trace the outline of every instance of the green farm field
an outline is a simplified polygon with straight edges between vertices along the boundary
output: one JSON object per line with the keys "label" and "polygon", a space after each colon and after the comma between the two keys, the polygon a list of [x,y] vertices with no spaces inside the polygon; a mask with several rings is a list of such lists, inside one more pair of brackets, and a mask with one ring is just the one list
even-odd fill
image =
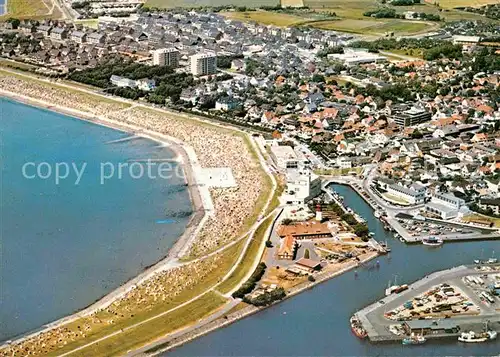
{"label": "green farm field", "polygon": [[242,0],[175,0],[147,0],[145,4],[146,7],[167,8],[185,7],[189,8],[202,7],[211,7],[232,5],[237,6],[241,6],[252,7],[257,8],[261,6],[275,6],[279,4],[279,0],[254,0],[250,2],[246,2]]}
{"label": "green farm field", "polygon": [[[446,8],[466,7],[468,6],[473,7],[477,7],[489,4],[497,4],[499,0],[437,0],[437,1],[441,7]],[[428,1],[426,2],[432,3],[435,1]]]}

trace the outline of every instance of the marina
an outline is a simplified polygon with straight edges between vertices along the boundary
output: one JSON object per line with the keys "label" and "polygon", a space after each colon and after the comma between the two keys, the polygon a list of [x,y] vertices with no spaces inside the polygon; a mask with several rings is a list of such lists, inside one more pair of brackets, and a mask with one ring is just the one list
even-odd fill
{"label": "marina", "polygon": [[[500,312],[496,307],[500,302],[500,297],[491,297],[491,302],[482,297],[488,286],[481,278],[490,278],[493,284],[500,284],[500,266],[494,265],[483,265],[477,266],[461,266],[431,274],[412,284],[403,292],[396,292],[361,310],[355,314],[371,342],[403,340],[419,330],[426,331],[425,335],[426,339],[459,336],[465,331],[471,330],[480,331],[485,321],[489,321],[489,325],[491,329],[500,331]],[[479,279],[473,287],[468,282]]]}
{"label": "marina", "polygon": [[[452,339],[432,339],[419,346],[403,346],[400,340],[393,343],[371,344],[357,337],[350,328],[350,319],[359,309],[383,298],[387,282],[397,274],[399,283],[412,282],[436,271],[467,263],[472,264],[473,260],[481,256],[481,251],[491,252],[498,242],[466,242],[459,244],[444,244],[440,249],[430,249],[421,245],[407,245],[394,238],[392,234],[384,229],[382,223],[373,216],[373,211],[361,197],[349,187],[341,185],[331,185],[343,197],[345,203],[364,218],[378,241],[387,240],[392,249],[392,253],[378,258],[381,264],[357,269],[337,277],[272,307],[178,347],[168,352],[168,356],[225,355],[333,355],[364,355],[421,356],[464,355],[463,346],[457,343],[457,336]],[[500,347],[498,339],[490,343],[478,344],[467,344],[466,355],[497,356]],[[485,253],[485,259],[490,255]]]}

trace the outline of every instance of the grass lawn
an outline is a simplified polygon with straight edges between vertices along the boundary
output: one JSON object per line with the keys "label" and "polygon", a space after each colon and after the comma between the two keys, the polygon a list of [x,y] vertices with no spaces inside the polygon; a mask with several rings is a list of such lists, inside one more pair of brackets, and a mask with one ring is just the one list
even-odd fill
{"label": "grass lawn", "polygon": [[35,69],[39,67],[30,64],[19,62],[14,61],[2,58],[0,58],[0,67],[8,67],[14,69],[22,69],[26,70]]}
{"label": "grass lawn", "polygon": [[0,20],[5,19],[12,17],[23,19],[24,18],[29,18],[42,16],[48,14],[49,9],[42,0],[7,0],[7,14],[0,16]]}
{"label": "grass lawn", "polygon": [[280,2],[282,7],[303,7],[304,5],[304,1],[302,0],[281,0]]}
{"label": "grass lawn", "polygon": [[264,220],[261,224],[257,229],[237,269],[223,282],[217,287],[217,290],[224,294],[227,293],[237,286],[248,273],[252,267],[255,258],[258,252],[263,240],[266,238],[265,233],[269,226],[272,222],[275,216],[271,216]]}
{"label": "grass lawn", "polygon": [[431,26],[438,26],[424,22],[410,21],[391,19],[378,19],[366,18],[364,19],[350,19],[332,20],[318,21],[310,23],[311,26],[319,29],[340,31],[345,32],[372,35],[384,35],[390,32],[393,32],[399,34],[413,34],[428,31]]}
{"label": "grass lawn", "polygon": [[221,12],[220,14],[228,18],[236,20],[245,21],[253,21],[267,25],[273,25],[283,27],[295,25],[305,21],[305,19],[301,17],[293,15],[281,13],[264,11],[250,11],[248,12]]}
{"label": "grass lawn", "polygon": [[227,315],[234,313],[246,308],[252,305],[242,302],[241,302],[235,306],[230,310],[227,313]]}
{"label": "grass lawn", "polygon": [[97,30],[99,21],[98,19],[81,19],[79,20],[78,20],[73,21],[77,24],[81,24],[84,26],[89,27]]}
{"label": "grass lawn", "polygon": [[261,168],[258,155],[257,150],[252,144],[248,135],[240,134],[239,133],[235,135],[242,135],[248,148],[251,152],[253,158],[256,163],[258,163],[258,167],[264,182],[263,190],[263,194],[260,195],[256,203],[253,211],[251,215],[247,217],[246,221],[240,231],[240,234],[242,234],[248,230],[254,223],[258,221],[261,212],[265,205],[268,199],[272,189],[272,182],[270,178]]}
{"label": "grass lawn", "polygon": [[22,73],[15,73],[11,72],[3,71],[0,65],[0,74],[3,75],[16,77],[21,79],[25,81],[33,81],[42,86],[49,88],[61,90],[73,93],[78,95],[85,99],[85,100],[95,102],[96,104],[101,103],[106,103],[113,104],[119,106],[123,108],[127,108],[131,106],[130,104],[118,101],[111,98],[106,98],[96,95],[85,93],[77,89],[73,89],[54,82],[49,82],[35,78],[30,74],[23,75]]}
{"label": "grass lawn", "polygon": [[[176,310],[161,317],[150,321],[140,326],[127,329],[121,333],[71,354],[73,356],[109,356],[122,355],[128,351],[142,346],[178,329],[190,326],[222,306],[227,300],[214,292],[210,292],[180,309]],[[58,355],[62,350],[58,350]]]}
{"label": "grass lawn", "polygon": [[283,179],[278,176],[275,175],[275,179],[277,183],[277,186],[272,198],[270,202],[270,204],[265,214],[266,215],[273,211],[274,209],[278,207],[280,203],[279,198],[282,194],[286,187],[286,183],[283,180]]}
{"label": "grass lawn", "polygon": [[462,218],[463,221],[469,223],[489,224],[494,223],[494,227],[500,228],[500,218],[486,216],[478,213],[474,213],[474,214],[469,215]]}
{"label": "grass lawn", "polygon": [[475,20],[492,21],[478,14],[457,10],[451,8],[447,8],[443,9],[433,5],[434,4],[425,4],[423,3],[419,5],[406,6],[402,6],[392,7],[399,13],[404,13],[408,11],[423,12],[430,14],[436,14],[442,17],[447,21],[466,20]]}
{"label": "grass lawn", "polygon": [[379,3],[375,0],[305,0],[304,3],[311,8],[316,10],[321,11],[335,12],[339,17],[346,18],[363,18],[363,13],[369,10],[377,9],[379,7]]}
{"label": "grass lawn", "polygon": [[[362,14],[369,10],[375,10],[381,6],[380,2],[376,0],[304,0],[305,5],[317,11],[324,12],[335,12],[340,19],[339,21],[321,21],[311,25],[322,29],[364,34],[371,35],[383,35],[389,32],[393,32],[397,35],[402,34],[412,34],[432,31],[438,28],[442,23],[432,22],[424,22],[410,21],[398,19],[378,19],[366,17]],[[461,3],[493,3],[499,0],[441,0],[439,1],[457,5],[449,6],[440,5],[446,9],[442,11],[437,7],[432,4],[425,4],[409,6],[392,6],[399,13],[403,13],[407,11],[412,11],[438,14],[447,21],[464,20],[468,19],[473,20],[493,21],[487,19],[480,15],[452,9],[452,7],[457,6]]]}
{"label": "grass lawn", "polygon": [[494,4],[498,3],[498,0],[426,0],[426,2],[433,3],[434,1],[438,2],[441,7],[445,8],[466,7],[468,6],[473,7],[477,7],[488,4]]}
{"label": "grass lawn", "polygon": [[347,175],[354,172],[359,175],[359,174],[363,172],[363,167],[357,167],[353,168],[342,168],[324,169],[320,169],[314,170],[314,173],[318,175],[338,176]]}
{"label": "grass lawn", "polygon": [[402,205],[409,205],[409,202],[403,199],[391,194],[387,193],[382,193],[381,195],[387,200],[394,203]]}
{"label": "grass lawn", "polygon": [[[396,49],[392,50],[388,50],[384,52],[394,53],[396,55],[400,55],[414,57],[422,59],[423,57],[423,50],[421,49]],[[399,57],[395,56],[393,57],[396,59],[400,59]]]}

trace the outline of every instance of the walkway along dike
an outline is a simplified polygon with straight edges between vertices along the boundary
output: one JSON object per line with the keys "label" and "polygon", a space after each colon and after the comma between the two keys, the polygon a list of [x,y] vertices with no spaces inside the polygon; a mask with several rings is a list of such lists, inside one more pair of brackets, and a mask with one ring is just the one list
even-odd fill
{"label": "walkway along dike", "polygon": [[304,282],[287,291],[286,297],[282,301],[277,301],[266,307],[257,307],[250,305],[243,309],[221,318],[215,321],[210,322],[194,330],[188,331],[180,336],[173,337],[171,340],[166,341],[163,345],[159,346],[149,347],[149,351],[145,348],[141,349],[145,352],[133,353],[126,356],[152,356],[157,355],[180,346],[199,337],[207,334],[219,328],[227,326],[239,320],[265,309],[272,308],[273,306],[302,292],[313,288],[317,285],[351,270],[361,266],[366,263],[376,258],[379,255],[375,254],[357,262],[353,262],[348,265],[339,271],[320,273],[315,278],[316,282]]}

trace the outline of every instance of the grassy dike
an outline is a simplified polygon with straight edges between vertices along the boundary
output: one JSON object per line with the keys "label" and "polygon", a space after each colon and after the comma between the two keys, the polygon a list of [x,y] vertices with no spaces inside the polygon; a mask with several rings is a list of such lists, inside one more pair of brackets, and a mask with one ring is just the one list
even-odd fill
{"label": "grassy dike", "polygon": [[[49,82],[38,77],[34,74],[26,72],[20,72],[17,70],[22,68],[27,69],[31,69],[25,66],[31,66],[21,63],[8,61],[3,58],[0,62],[0,75],[11,76],[27,82],[35,82],[39,85],[47,88],[48,89],[57,89],[72,94],[77,95],[86,101],[94,103],[96,106],[103,103],[112,104],[123,109],[131,107],[131,104],[115,100],[109,97],[84,92],[79,89],[80,86],[70,82],[66,83],[67,82]],[[63,83],[72,86],[76,88],[70,88],[60,84]],[[89,90],[91,87],[87,86],[85,89]]]}
{"label": "grassy dike", "polygon": [[[92,329],[73,341],[68,341],[65,345],[57,340],[57,336],[51,336],[49,331],[47,340],[52,340],[58,348],[42,355],[53,356],[59,356],[67,353],[72,356],[101,356],[120,355],[143,345],[178,329],[189,326],[212,313],[226,303],[227,299],[211,291],[237,262],[246,243],[246,239],[241,239],[237,244],[233,244],[217,254],[217,268],[212,270],[192,286],[184,289],[173,298],[162,302],[151,301],[146,309],[139,307],[133,302],[119,305],[114,314],[106,310],[102,310],[89,317],[83,317],[61,327],[74,331],[78,331],[86,325],[90,325]],[[86,100],[90,100],[98,102],[108,102],[125,107],[130,106],[126,103],[97,95],[82,92],[76,87],[68,88],[59,84],[46,82],[33,76],[2,71],[0,67],[0,72],[4,75],[14,76],[25,81],[34,81],[45,86],[73,94],[77,94]],[[242,136],[256,161],[256,167],[265,177],[265,185],[264,192],[270,192],[272,185],[270,178],[264,173],[258,161],[258,154],[246,134],[234,131],[234,135]],[[248,230],[258,218],[267,201],[268,195],[262,195],[256,203],[253,213],[248,218],[241,231]],[[245,266],[254,260],[253,254],[257,254],[251,243],[239,265]],[[195,120],[174,114],[174,119]],[[114,319],[114,323],[104,324],[100,321],[108,321]],[[231,130],[214,125],[217,130]],[[100,320],[99,324],[93,324],[93,320]],[[204,122],[199,125],[212,125]],[[148,107],[143,110],[153,110]],[[73,85],[67,82],[64,84]]]}
{"label": "grassy dike", "polygon": [[[109,343],[118,345],[112,348],[119,354],[131,349],[140,347],[146,343],[180,328],[194,323],[224,304],[227,300],[216,294],[218,298],[213,300],[218,304],[205,303],[207,292],[218,283],[237,260],[241,252],[244,241],[232,246],[222,252],[223,256],[218,269],[214,270],[204,279],[199,281],[191,289],[186,289],[174,298],[165,302],[154,304],[151,309],[134,314],[113,324],[104,327],[100,326],[95,326],[92,331],[83,338],[67,344],[47,354],[49,356],[57,356],[75,350],[124,329],[122,333],[77,351],[78,355],[87,356],[109,355]],[[82,318],[64,326],[70,329],[74,330],[88,322],[87,318]],[[103,310],[95,314],[95,318],[106,320],[113,316]],[[182,324],[167,324],[171,315],[175,316],[174,321],[182,321]],[[179,308],[178,307],[205,292],[204,295],[192,302]],[[122,345],[124,335],[133,340]],[[156,326],[162,320],[163,325],[152,330],[150,326]]]}
{"label": "grassy dike", "polygon": [[257,228],[253,237],[245,252],[242,260],[237,269],[224,281],[217,287],[217,290],[224,294],[228,293],[239,285],[251,270],[255,259],[260,252],[260,248],[266,238],[266,232],[268,228],[273,221],[275,215],[271,215],[261,223],[259,227]]}
{"label": "grassy dike", "polygon": [[[145,324],[138,327],[132,327],[125,330],[121,333],[105,340],[101,341],[81,350],[76,351],[70,355],[83,357],[92,356],[115,356],[122,355],[128,351],[142,346],[157,339],[162,336],[193,324],[205,317],[224,305],[227,299],[211,291],[201,297],[181,308],[153,320],[149,321]],[[48,356],[59,356],[65,349],[61,349]]]}

